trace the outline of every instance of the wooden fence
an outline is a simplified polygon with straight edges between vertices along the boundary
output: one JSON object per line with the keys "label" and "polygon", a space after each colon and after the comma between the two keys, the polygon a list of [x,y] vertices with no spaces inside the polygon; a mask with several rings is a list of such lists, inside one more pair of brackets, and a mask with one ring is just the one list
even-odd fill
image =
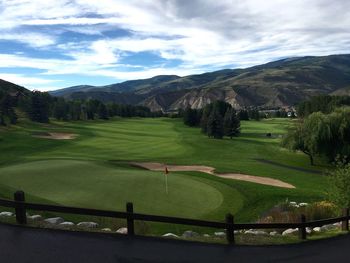
{"label": "wooden fence", "polygon": [[300,215],[300,222],[296,223],[234,223],[234,217],[231,213],[226,215],[224,222],[219,222],[173,217],[135,213],[133,207],[133,203],[127,203],[125,212],[72,207],[40,204],[25,202],[25,195],[23,191],[17,191],[14,195],[14,201],[4,199],[0,199],[0,206],[15,208],[16,219],[17,223],[24,225],[27,223],[26,210],[28,209],[40,211],[45,211],[74,214],[126,219],[128,232],[128,235],[132,236],[135,235],[135,231],[134,224],[135,220],[154,222],[178,224],[183,225],[189,225],[201,227],[207,227],[219,229],[226,229],[226,237],[229,244],[235,244],[235,230],[248,229],[279,229],[298,228],[299,232],[299,238],[305,240],[307,236],[306,227],[317,227],[338,222],[342,222],[342,231],[349,231],[349,209],[344,209],[342,216],[334,218],[307,222],[304,215]]}

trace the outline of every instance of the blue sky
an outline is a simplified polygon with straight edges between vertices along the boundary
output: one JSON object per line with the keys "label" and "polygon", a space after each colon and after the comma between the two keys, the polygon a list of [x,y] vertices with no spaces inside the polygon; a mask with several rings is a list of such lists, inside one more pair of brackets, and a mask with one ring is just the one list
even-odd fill
{"label": "blue sky", "polygon": [[287,57],[310,55],[322,55],[350,53],[350,0],[248,0],[244,1],[236,0],[150,0],[146,1],[127,0],[0,0],[0,78],[19,84],[31,89],[52,90],[81,84],[104,85],[134,79],[141,79],[163,74],[173,74],[182,76],[229,68],[247,67]]}

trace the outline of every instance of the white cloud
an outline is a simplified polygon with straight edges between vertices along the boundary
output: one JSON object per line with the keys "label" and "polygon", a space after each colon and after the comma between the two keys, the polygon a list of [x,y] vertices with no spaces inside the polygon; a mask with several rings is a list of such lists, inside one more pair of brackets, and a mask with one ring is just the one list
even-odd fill
{"label": "white cloud", "polygon": [[[334,53],[346,53],[350,48],[350,0],[267,0],[263,2],[259,0],[223,0],[219,1],[203,0],[186,1],[182,0],[149,0],[144,1],[132,0],[105,0],[101,1],[91,0],[11,0],[0,0],[0,39],[17,41],[35,48],[50,46],[61,55],[69,56],[73,59],[39,59],[21,55],[0,54],[0,67],[30,67],[45,70],[44,74],[72,74],[113,77],[118,80],[149,77],[159,74],[173,74],[184,75],[228,67],[233,65],[243,67],[259,64],[283,57],[309,55],[326,55]],[[119,61],[130,53],[152,52],[167,60],[176,59],[183,63],[171,69],[155,64],[143,69],[141,63],[131,70],[129,65],[121,65]],[[69,42],[60,43],[60,35],[67,30],[90,35],[97,35],[98,39],[89,38],[89,40],[69,39]],[[105,32],[113,29],[124,29],[130,33],[128,37],[102,38]],[[54,26],[60,26],[60,30],[49,30]],[[27,28],[37,28],[34,32]]]}

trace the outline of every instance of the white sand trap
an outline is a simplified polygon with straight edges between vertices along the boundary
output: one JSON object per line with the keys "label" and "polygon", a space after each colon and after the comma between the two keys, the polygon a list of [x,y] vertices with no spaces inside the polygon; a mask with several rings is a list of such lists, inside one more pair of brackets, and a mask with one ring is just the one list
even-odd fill
{"label": "white sand trap", "polygon": [[71,140],[76,138],[77,136],[77,134],[67,133],[44,133],[41,135],[33,135],[33,137],[40,138],[48,139],[61,140]]}
{"label": "white sand trap", "polygon": [[263,177],[241,174],[236,174],[232,173],[226,174],[218,174],[214,173],[215,168],[207,166],[189,165],[168,165],[159,163],[145,162],[132,162],[131,165],[144,168],[149,170],[156,171],[164,171],[166,167],[170,171],[195,171],[207,173],[213,175],[224,178],[238,180],[251,182],[266,185],[292,189],[296,187],[292,185],[284,182],[280,180],[267,177]]}

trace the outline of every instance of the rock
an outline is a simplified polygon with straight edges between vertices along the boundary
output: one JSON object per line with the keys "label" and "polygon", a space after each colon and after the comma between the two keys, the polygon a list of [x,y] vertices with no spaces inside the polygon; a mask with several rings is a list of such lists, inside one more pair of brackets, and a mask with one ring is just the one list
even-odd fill
{"label": "rock", "polygon": [[128,232],[126,227],[122,227],[124,228],[119,228],[116,232],[116,233],[123,234],[127,234]]}
{"label": "rock", "polygon": [[208,234],[205,234],[202,236],[207,238],[211,236]]}
{"label": "rock", "polygon": [[291,228],[289,229],[288,229],[282,232],[282,236],[284,236],[294,234],[298,232],[298,228],[293,229]]}
{"label": "rock", "polygon": [[76,225],[72,222],[63,222],[58,225],[68,227],[70,226],[72,226]]}
{"label": "rock", "polygon": [[77,224],[78,227],[91,228],[97,228],[98,226],[98,224],[94,222],[81,222]]}
{"label": "rock", "polygon": [[199,234],[193,231],[189,230],[185,231],[182,235],[182,237],[187,238],[191,238],[198,237],[199,235]]}
{"label": "rock", "polygon": [[312,233],[312,229],[310,227],[306,227],[306,232],[307,234],[311,234]]}
{"label": "rock", "polygon": [[162,236],[162,237],[173,238],[178,238],[180,237],[172,233],[167,233],[163,235]]}
{"label": "rock", "polygon": [[251,229],[246,231],[245,230],[244,234],[261,235],[268,235],[268,233],[264,231],[260,230],[255,230]]}
{"label": "rock", "polygon": [[335,227],[341,227],[342,223],[341,222],[338,222],[333,224]]}
{"label": "rock", "polygon": [[109,232],[113,231],[109,228],[104,228],[100,230],[105,232]]}
{"label": "rock", "polygon": [[289,202],[290,205],[293,206],[297,205],[297,203],[295,202]]}
{"label": "rock", "polygon": [[30,220],[36,221],[40,221],[44,218],[40,215],[34,215],[30,216],[30,215],[26,217]]}
{"label": "rock", "polygon": [[235,230],[234,233],[235,235],[241,233],[241,231],[239,230]]}
{"label": "rock", "polygon": [[299,207],[304,207],[308,206],[308,203],[299,203]]}
{"label": "rock", "polygon": [[50,218],[43,220],[47,223],[57,225],[64,222],[64,219],[60,217],[56,217],[54,218]]}
{"label": "rock", "polygon": [[332,225],[334,224],[328,224],[330,225],[325,225],[321,227],[321,231],[328,231],[337,229],[337,226]]}
{"label": "rock", "polygon": [[317,227],[313,228],[313,231],[316,232],[321,232],[321,227]]}
{"label": "rock", "polygon": [[8,212],[4,211],[6,212],[1,212],[0,215],[0,217],[11,217],[15,215],[11,212]]}
{"label": "rock", "polygon": [[226,233],[224,232],[214,232],[214,236],[219,237],[226,237]]}
{"label": "rock", "polygon": [[280,235],[277,231],[273,231],[268,234],[271,236],[276,236]]}

